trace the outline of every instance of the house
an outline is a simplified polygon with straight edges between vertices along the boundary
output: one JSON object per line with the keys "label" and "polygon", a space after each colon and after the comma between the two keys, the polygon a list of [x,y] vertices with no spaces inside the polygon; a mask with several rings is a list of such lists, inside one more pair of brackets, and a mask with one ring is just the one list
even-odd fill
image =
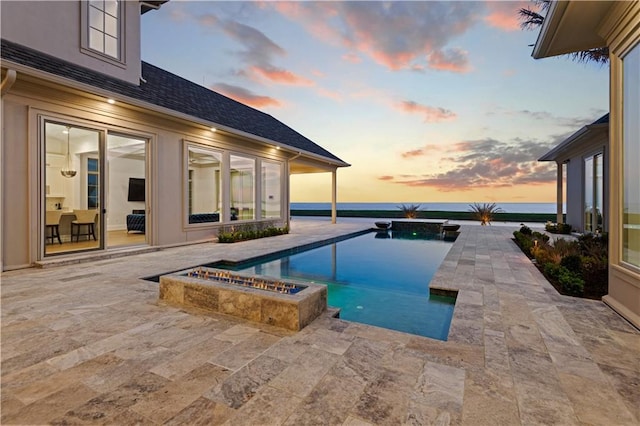
{"label": "house", "polygon": [[607,2],[557,1],[551,5],[534,48],[533,57],[537,59],[600,47],[608,47],[610,54],[610,105],[608,165],[609,173],[606,191],[608,199],[609,253],[609,292],[602,300],[636,326],[640,327],[640,122],[640,32],[640,2],[615,1]]}
{"label": "house", "polygon": [[241,224],[249,226],[287,226],[289,221],[289,176],[296,173],[328,172],[332,174],[334,218],[335,222],[336,170],[349,164],[268,114],[252,108],[140,60],[141,14],[158,13],[166,1],[51,1],[43,2],[1,1],[2,132],[0,157],[2,197],[0,210],[2,271],[26,267],[61,256],[71,257],[91,251],[97,256],[127,247],[152,248],[211,240],[224,228]]}
{"label": "house", "polygon": [[557,180],[557,203],[558,207],[557,223],[563,223],[563,175],[566,170],[566,223],[571,225],[573,230],[584,233],[608,232],[608,216],[604,213],[608,212],[608,192],[603,189],[608,186],[609,176],[608,161],[609,133],[609,113],[590,124],[583,127],[541,157],[537,161],[554,161],[558,167]]}

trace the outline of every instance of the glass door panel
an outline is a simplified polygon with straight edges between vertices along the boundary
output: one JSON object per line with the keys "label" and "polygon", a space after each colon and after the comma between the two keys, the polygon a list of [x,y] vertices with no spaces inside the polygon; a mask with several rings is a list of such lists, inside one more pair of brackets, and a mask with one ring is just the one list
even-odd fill
{"label": "glass door panel", "polygon": [[62,123],[44,122],[44,145],[45,157],[43,187],[43,226],[42,231],[45,256],[76,251],[92,250],[102,248],[100,202],[101,204],[100,132],[96,130],[73,126]]}
{"label": "glass door panel", "polygon": [[139,245],[147,242],[146,235],[148,234],[147,211],[146,169],[147,141],[129,136],[109,133],[107,137],[107,168],[106,233],[107,247]]}

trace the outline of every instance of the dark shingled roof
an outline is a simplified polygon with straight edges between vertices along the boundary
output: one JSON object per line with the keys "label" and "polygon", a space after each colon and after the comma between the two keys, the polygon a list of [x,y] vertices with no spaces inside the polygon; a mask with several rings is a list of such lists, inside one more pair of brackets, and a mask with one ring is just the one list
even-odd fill
{"label": "dark shingled roof", "polygon": [[213,123],[263,138],[293,149],[306,151],[346,165],[342,160],[270,115],[250,107],[143,61],[142,66],[142,75],[146,83],[142,82],[138,85],[132,84],[37,51],[15,43],[2,39],[1,44],[1,59],[10,61],[124,96],[162,107]]}

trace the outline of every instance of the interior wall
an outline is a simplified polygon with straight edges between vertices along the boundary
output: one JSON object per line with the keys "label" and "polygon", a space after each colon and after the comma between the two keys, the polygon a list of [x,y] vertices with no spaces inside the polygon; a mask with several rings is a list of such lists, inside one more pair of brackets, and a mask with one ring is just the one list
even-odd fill
{"label": "interior wall", "polygon": [[107,212],[107,231],[120,230],[126,230],[126,216],[135,210],[145,209],[145,202],[141,201],[128,201],[128,192],[129,178],[145,178],[145,163],[142,159],[122,157],[114,157],[109,159],[108,166],[108,189]]}

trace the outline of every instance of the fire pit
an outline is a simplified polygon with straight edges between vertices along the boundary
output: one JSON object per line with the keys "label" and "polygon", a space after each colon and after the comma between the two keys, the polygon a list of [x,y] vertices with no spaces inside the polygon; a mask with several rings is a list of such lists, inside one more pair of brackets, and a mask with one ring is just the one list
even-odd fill
{"label": "fire pit", "polygon": [[160,276],[159,298],[167,303],[200,308],[213,312],[237,316],[248,320],[282,327],[291,330],[300,330],[310,323],[327,308],[327,287],[323,285],[295,282],[288,280],[276,280],[268,277],[237,274],[229,271],[205,267],[199,267],[187,270]]}

